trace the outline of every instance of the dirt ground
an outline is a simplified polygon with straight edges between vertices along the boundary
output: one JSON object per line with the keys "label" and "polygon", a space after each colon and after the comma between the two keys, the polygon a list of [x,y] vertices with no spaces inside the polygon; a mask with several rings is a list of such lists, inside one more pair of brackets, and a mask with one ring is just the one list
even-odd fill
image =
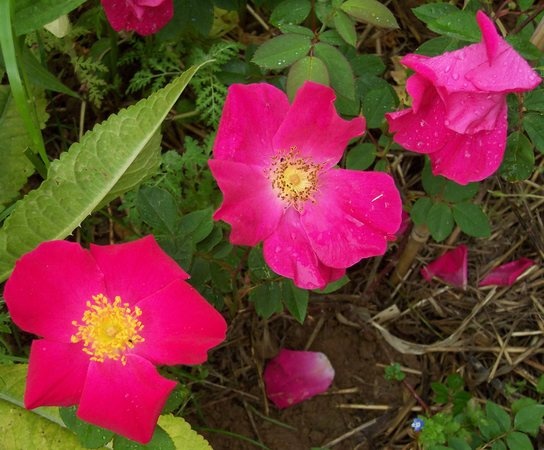
{"label": "dirt ground", "polygon": [[[225,431],[258,440],[270,449],[307,449],[324,446],[339,439],[336,449],[367,449],[382,448],[373,437],[388,428],[391,420],[401,408],[412,405],[412,401],[400,384],[385,380],[383,367],[393,360],[420,373],[420,362],[417,357],[400,355],[393,350],[384,347],[384,343],[370,327],[358,327],[340,322],[336,316],[347,306],[342,303],[334,303],[321,311],[317,311],[308,318],[303,326],[285,317],[270,325],[283,327],[281,347],[302,350],[310,343],[309,350],[323,352],[328,356],[335,371],[335,378],[332,386],[327,393],[313,398],[291,408],[279,410],[272,404],[266,405],[257,371],[248,372],[259,363],[256,356],[247,355],[248,361],[241,361],[230,347],[214,352],[213,358],[228,361],[233,375],[237,373],[244,379],[234,388],[243,392],[238,393],[223,386],[200,397],[202,412],[206,419],[205,427]],[[258,448],[253,444],[215,432],[203,432],[215,450],[236,450]],[[342,405],[363,405],[372,409],[348,409]],[[413,383],[419,383],[421,376],[411,375],[408,379]],[[360,427],[362,431],[346,437],[346,432]],[[203,425],[194,417],[193,426]],[[227,380],[226,386],[237,380]],[[264,415],[267,407],[269,411],[269,416]],[[248,337],[241,340],[249,341]]]}

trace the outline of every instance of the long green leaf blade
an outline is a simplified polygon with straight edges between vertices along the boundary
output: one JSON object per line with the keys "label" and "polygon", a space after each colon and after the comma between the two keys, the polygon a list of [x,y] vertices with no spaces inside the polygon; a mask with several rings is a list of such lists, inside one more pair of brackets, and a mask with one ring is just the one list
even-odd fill
{"label": "long green leaf blade", "polygon": [[113,189],[120,193],[119,186],[126,186],[123,178],[157,132],[162,122],[194,74],[200,66],[190,68],[174,81],[149,97],[109,118],[104,123],[96,125],[91,131],[85,134],[80,143],[73,144],[67,152],[51,165],[49,176],[38,189],[31,192],[17,204],[13,212],[0,231],[0,282],[8,278],[16,259],[45,240],[62,239],[69,235],[94,210],[103,203]]}

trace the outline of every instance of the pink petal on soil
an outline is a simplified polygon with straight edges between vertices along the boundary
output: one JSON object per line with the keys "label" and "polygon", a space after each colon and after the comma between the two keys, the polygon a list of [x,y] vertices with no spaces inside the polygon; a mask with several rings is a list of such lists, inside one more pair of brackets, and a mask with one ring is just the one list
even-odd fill
{"label": "pink petal on soil", "polygon": [[267,397],[280,409],[287,408],[326,391],[332,383],[334,376],[334,370],[326,355],[320,352],[296,351],[282,349],[278,355],[269,362],[264,371],[264,379]]}
{"label": "pink petal on soil", "polygon": [[486,276],[481,281],[478,286],[480,287],[492,285],[501,286],[510,286],[515,283],[519,276],[536,263],[528,258],[521,258],[519,259],[502,265],[494,269]]}
{"label": "pink petal on soil", "polygon": [[438,277],[450,285],[464,289],[466,289],[467,283],[467,257],[468,253],[466,245],[461,245],[456,248],[449,251],[429,264],[421,270],[421,274],[427,281],[431,281],[433,277]]}

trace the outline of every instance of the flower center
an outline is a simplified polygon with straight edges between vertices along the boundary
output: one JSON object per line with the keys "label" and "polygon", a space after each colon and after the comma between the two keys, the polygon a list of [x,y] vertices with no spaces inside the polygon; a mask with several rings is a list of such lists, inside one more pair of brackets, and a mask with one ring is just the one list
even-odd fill
{"label": "flower center", "polygon": [[301,157],[295,147],[291,147],[289,152],[280,152],[272,158],[272,164],[268,173],[268,177],[271,181],[274,190],[280,199],[286,202],[297,209],[301,208],[303,203],[308,200],[315,201],[313,195],[317,189],[319,173],[323,165],[313,163],[309,159]]}
{"label": "flower center", "polygon": [[72,324],[77,328],[77,332],[71,336],[71,343],[83,342],[83,351],[91,356],[90,360],[102,362],[107,358],[114,360],[121,360],[122,364],[126,364],[125,352],[144,340],[140,335],[143,325],[138,318],[142,313],[141,309],[135,306],[133,311],[127,303],[122,303],[120,297],[116,296],[112,304],[102,293],[92,297],[94,302],[86,301],[87,309],[84,313],[80,323],[73,320]]}

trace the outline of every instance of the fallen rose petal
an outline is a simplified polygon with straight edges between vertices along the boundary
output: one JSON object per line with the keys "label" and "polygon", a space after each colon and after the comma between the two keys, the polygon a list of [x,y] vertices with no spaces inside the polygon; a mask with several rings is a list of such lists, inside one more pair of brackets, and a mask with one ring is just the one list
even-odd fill
{"label": "fallen rose petal", "polygon": [[492,285],[501,286],[510,286],[516,282],[520,275],[535,264],[535,262],[527,258],[521,258],[519,259],[499,266],[494,269],[486,276],[482,279],[478,286],[480,287]]}
{"label": "fallen rose petal", "polygon": [[334,370],[326,355],[320,352],[297,351],[282,349],[276,357],[269,361],[264,372],[265,387],[268,398],[280,409],[292,406],[326,391],[332,383],[334,376]]}
{"label": "fallen rose petal", "polygon": [[466,245],[461,245],[456,248],[449,251],[429,264],[421,270],[421,274],[427,281],[431,281],[433,277],[437,277],[449,284],[466,290],[467,282],[467,257],[468,253]]}

